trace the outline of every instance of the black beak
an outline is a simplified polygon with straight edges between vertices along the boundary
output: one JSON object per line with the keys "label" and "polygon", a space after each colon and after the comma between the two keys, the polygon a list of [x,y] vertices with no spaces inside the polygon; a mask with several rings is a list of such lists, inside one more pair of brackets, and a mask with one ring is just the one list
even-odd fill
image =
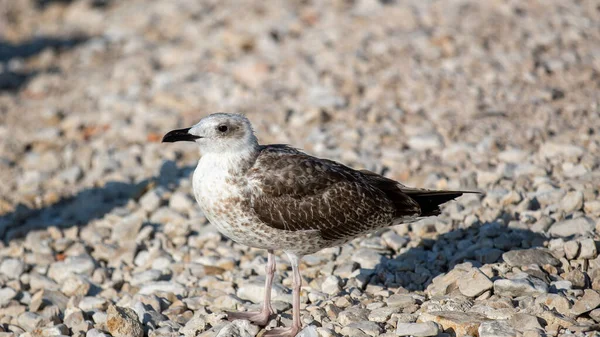
{"label": "black beak", "polygon": [[163,143],[167,142],[188,141],[194,141],[199,138],[201,138],[201,137],[190,134],[187,132],[191,129],[190,128],[187,128],[183,129],[179,129],[171,131],[166,134],[165,135],[162,140]]}

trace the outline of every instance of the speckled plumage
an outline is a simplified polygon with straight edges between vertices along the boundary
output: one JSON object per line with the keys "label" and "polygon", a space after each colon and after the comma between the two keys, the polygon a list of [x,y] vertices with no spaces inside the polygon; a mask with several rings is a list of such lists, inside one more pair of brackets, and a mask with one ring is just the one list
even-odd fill
{"label": "speckled plumage", "polygon": [[[194,188],[198,202],[208,218],[222,232],[236,242],[258,248],[290,251],[300,255],[313,253],[324,248],[344,243],[356,237],[399,221],[410,221],[424,215],[418,202],[402,191],[403,185],[369,171],[357,171],[333,161],[316,158],[284,145],[269,145],[260,147],[248,154],[244,165],[215,173],[216,161],[230,161],[208,155],[201,159],[194,175]],[[389,184],[387,191],[379,186]],[[421,195],[433,192],[420,190]],[[455,192],[452,196],[457,197],[460,192]]]}
{"label": "speckled plumage", "polygon": [[284,145],[259,145],[248,119],[241,115],[218,113],[204,118],[192,128],[174,130],[165,135],[162,142],[192,141],[198,144],[202,153],[193,177],[193,186],[195,198],[206,216],[224,235],[239,243],[269,250],[265,284],[265,302],[260,312],[228,313],[229,319],[247,319],[264,326],[272,313],[270,293],[275,267],[273,250],[284,250],[289,257],[293,272],[293,322],[289,328],[278,328],[267,331],[265,337],[294,337],[301,327],[300,314],[300,289],[302,281],[299,269],[300,258],[324,248],[342,244],[358,236],[398,222],[412,221],[421,217],[439,214],[439,205],[461,195],[461,191],[433,191],[408,188],[397,182],[369,171],[358,171],[333,161],[314,157]]}

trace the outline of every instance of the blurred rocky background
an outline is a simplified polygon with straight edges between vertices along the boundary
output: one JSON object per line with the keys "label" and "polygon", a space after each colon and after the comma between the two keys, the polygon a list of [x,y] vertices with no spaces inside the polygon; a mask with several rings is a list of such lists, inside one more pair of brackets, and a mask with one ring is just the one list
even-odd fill
{"label": "blurred rocky background", "polygon": [[[253,122],[261,143],[289,143],[312,154],[383,173],[414,187],[480,189],[486,196],[465,196],[447,206],[440,217],[396,227],[305,258],[302,319],[307,327],[302,336],[585,336],[599,336],[600,322],[600,105],[600,3],[592,0],[477,1],[473,0],[198,1],[194,0],[0,0],[0,337],[11,336],[256,336],[265,331],[244,321],[226,322],[224,310],[253,309],[262,298],[265,253],[227,241],[209,225],[192,198],[190,177],[199,155],[193,144],[160,144],[161,136],[171,129],[190,126],[212,111],[244,112]],[[278,276],[274,290],[276,316],[269,325],[290,324],[291,270],[285,258],[278,258]]]}

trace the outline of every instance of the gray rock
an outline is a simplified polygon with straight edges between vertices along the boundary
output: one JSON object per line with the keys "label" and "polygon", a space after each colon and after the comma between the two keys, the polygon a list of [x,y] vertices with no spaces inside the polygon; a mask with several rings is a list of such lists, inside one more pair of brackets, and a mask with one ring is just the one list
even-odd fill
{"label": "gray rock", "polygon": [[48,276],[54,280],[58,282],[62,282],[69,277],[76,274],[86,275],[91,276],[95,268],[96,264],[94,259],[90,256],[86,254],[83,254],[78,256],[68,257],[63,261],[60,261],[52,264],[48,272]]}
{"label": "gray rock", "polygon": [[179,332],[183,334],[187,337],[194,337],[200,332],[204,331],[206,326],[206,322],[205,319],[199,316],[195,316],[187,322],[184,327],[179,330]]}
{"label": "gray rock", "polygon": [[295,336],[298,337],[322,337],[323,333],[319,334],[318,329],[311,325],[309,325],[305,327]]}
{"label": "gray rock", "polygon": [[331,295],[337,294],[341,289],[341,281],[339,277],[334,275],[329,275],[329,276],[325,278],[325,279],[321,285],[321,290],[325,293]]}
{"label": "gray rock", "polygon": [[526,266],[531,264],[535,264],[541,266],[548,264],[554,266],[560,265],[560,261],[553,257],[547,250],[541,249],[528,249],[526,250],[515,250],[506,252],[502,256],[503,260],[509,265],[513,267],[517,267]]}
{"label": "gray rock", "polygon": [[580,245],[580,249],[579,258],[582,259],[593,259],[597,257],[597,248],[596,243],[593,239],[589,238],[581,240]]}
{"label": "gray rock", "polygon": [[162,272],[159,270],[154,269],[151,269],[133,274],[130,283],[135,286],[140,285],[141,285],[155,281],[157,281],[162,276]]}
{"label": "gray rock", "polygon": [[526,274],[520,274],[511,279],[499,279],[493,282],[494,292],[499,295],[504,296],[517,297],[527,295],[534,295],[546,293],[548,292],[548,285],[542,281]]}
{"label": "gray rock", "polygon": [[14,289],[7,287],[0,289],[0,307],[2,307],[8,304],[17,294],[17,293]]}
{"label": "gray rock", "polygon": [[182,285],[178,283],[171,281],[157,281],[152,283],[144,284],[138,293],[144,295],[152,294],[159,291],[164,292],[172,293],[178,295],[184,296],[187,292],[186,288]]}
{"label": "gray rock", "polygon": [[29,306],[31,311],[37,311],[41,309],[45,306],[52,305],[57,306],[62,312],[66,309],[69,298],[59,291],[49,290],[44,289],[38,292],[32,296],[31,302]]}
{"label": "gray rock", "polygon": [[17,322],[20,327],[27,331],[31,331],[44,325],[44,318],[41,316],[35,313],[31,312],[25,312],[18,316]]}
{"label": "gray rock", "polygon": [[[240,285],[237,291],[237,296],[242,299],[248,300],[254,303],[261,303],[264,299],[264,280],[261,276],[255,280]],[[272,298],[281,300],[287,297],[288,291],[284,287],[279,284],[274,283],[272,288],[271,293]]]}
{"label": "gray rock", "polygon": [[245,320],[236,320],[225,325],[219,330],[215,337],[254,337],[258,333],[259,329],[257,326],[250,324],[250,322]]}
{"label": "gray rock", "polygon": [[510,325],[516,330],[521,332],[529,330],[542,329],[542,327],[537,317],[536,316],[524,313],[515,313],[509,320]]}
{"label": "gray rock", "polygon": [[486,321],[482,322],[478,329],[480,337],[517,337],[517,331],[511,326],[507,320],[496,320],[494,321]]}
{"label": "gray rock", "polygon": [[98,297],[86,296],[81,299],[78,306],[82,311],[87,312],[98,311],[98,310],[102,311],[106,310],[108,306],[108,302],[104,298]]}
{"label": "gray rock", "polygon": [[366,334],[369,336],[378,336],[381,332],[381,328],[377,323],[368,321],[362,321],[358,322],[354,322],[347,325],[341,330],[342,334],[346,335],[346,333],[344,333],[344,329],[358,330],[358,331]]}
{"label": "gray rock", "polygon": [[580,236],[584,235],[593,231],[595,226],[595,222],[591,219],[587,217],[578,217],[580,218],[571,219],[558,222],[552,225],[548,231],[548,234],[555,236],[569,237],[572,236]]}
{"label": "gray rock", "polygon": [[560,203],[560,206],[563,211],[568,214],[572,213],[572,212],[580,210],[583,206],[584,197],[583,192],[579,191],[571,191],[566,194],[562,199]]}
{"label": "gray rock", "polygon": [[43,336],[68,336],[70,333],[69,328],[64,324],[58,324],[50,327],[46,327],[42,329],[41,334]]}
{"label": "gray rock", "polygon": [[574,145],[561,143],[548,142],[543,144],[540,148],[540,155],[547,158],[563,157],[566,158],[577,158],[582,156],[585,151],[582,147]]}
{"label": "gray rock", "polygon": [[359,264],[361,268],[366,269],[373,269],[380,263],[382,259],[382,255],[377,251],[367,248],[360,248],[356,250],[352,256],[352,261],[353,261]]}
{"label": "gray rock", "polygon": [[68,296],[83,296],[87,295],[91,287],[91,284],[86,276],[78,275],[74,275],[64,280],[60,290],[63,293]]}
{"label": "gray rock", "polygon": [[571,260],[576,258],[578,253],[579,253],[579,244],[577,241],[571,240],[572,241],[567,241],[564,245],[564,249],[565,255],[567,259]]}
{"label": "gray rock", "polygon": [[398,306],[394,307],[383,307],[375,309],[370,312],[368,316],[369,321],[371,321],[381,323],[385,322],[389,320],[392,314],[394,314],[398,313],[402,311],[402,307]]}
{"label": "gray rock", "polygon": [[461,293],[466,296],[471,297],[475,297],[480,295],[493,287],[493,282],[484,274],[477,268],[473,268],[457,280],[457,284]]}
{"label": "gray rock", "polygon": [[124,308],[111,305],[108,309],[106,325],[110,334],[114,337],[142,337],[144,333],[143,325],[139,322],[138,317],[134,310],[128,308]]}
{"label": "gray rock", "polygon": [[114,224],[111,237],[112,241],[120,243],[129,242],[134,241],[139,233],[145,219],[138,213],[134,213],[123,218],[118,222]]}
{"label": "gray rock", "polygon": [[111,336],[97,329],[91,329],[89,330],[88,330],[85,336],[88,337],[111,337]]}
{"label": "gray rock", "polygon": [[576,301],[570,311],[575,315],[580,315],[595,309],[600,306],[600,295],[597,291],[589,289],[585,289],[584,294],[581,298]]}
{"label": "gray rock", "polygon": [[338,322],[344,326],[353,323],[363,321],[368,321],[369,310],[365,309],[357,308],[349,308],[339,313],[338,318]]}
{"label": "gray rock", "polygon": [[0,265],[0,274],[6,275],[10,279],[18,279],[23,273],[25,269],[25,264],[21,260],[13,258],[9,258],[2,261]]}
{"label": "gray rock", "polygon": [[419,337],[432,336],[436,336],[440,332],[440,328],[438,324],[434,322],[427,322],[423,323],[397,323],[396,334],[399,336],[412,336]]}

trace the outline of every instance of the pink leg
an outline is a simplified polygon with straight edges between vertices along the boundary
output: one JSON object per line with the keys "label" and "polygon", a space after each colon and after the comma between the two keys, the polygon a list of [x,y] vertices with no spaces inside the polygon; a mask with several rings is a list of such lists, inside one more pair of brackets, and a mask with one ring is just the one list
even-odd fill
{"label": "pink leg", "polygon": [[267,331],[262,337],[293,337],[297,335],[300,330],[302,325],[300,319],[300,294],[302,281],[299,269],[299,262],[300,258],[295,254],[288,252],[286,252],[290,260],[292,266],[293,274],[293,319],[292,326],[287,328],[275,328]]}
{"label": "pink leg", "polygon": [[227,312],[228,320],[232,321],[237,319],[248,320],[260,326],[266,326],[273,311],[271,304],[271,292],[272,284],[276,267],[273,252],[272,250],[268,250],[268,260],[265,271],[266,272],[264,301],[263,306],[260,312]]}

